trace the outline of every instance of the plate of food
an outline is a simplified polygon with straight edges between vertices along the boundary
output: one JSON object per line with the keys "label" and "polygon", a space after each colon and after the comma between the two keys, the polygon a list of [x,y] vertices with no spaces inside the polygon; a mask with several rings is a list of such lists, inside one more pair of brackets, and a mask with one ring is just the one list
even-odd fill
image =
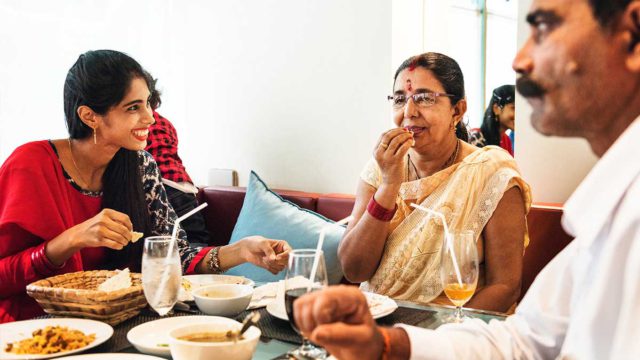
{"label": "plate of food", "polygon": [[170,342],[169,332],[174,329],[181,326],[196,323],[206,323],[220,318],[213,316],[180,316],[160,319],[141,324],[131,329],[127,334],[127,339],[136,349],[142,353],[166,357],[170,356],[169,342]]}
{"label": "plate of food", "polygon": [[[370,311],[374,319],[378,319],[393,313],[398,307],[397,303],[392,299],[386,296],[369,292],[363,292],[367,300]],[[280,301],[277,299],[266,306],[266,310],[275,317],[287,321],[289,321],[284,304],[284,300]]]}
{"label": "plate of food", "polygon": [[0,359],[4,360],[13,359],[46,359],[81,352],[99,345],[108,340],[113,335],[113,328],[109,325],[99,321],[85,319],[65,318],[48,318],[50,319],[30,320],[0,324]]}
{"label": "plate of food", "polygon": [[178,299],[180,301],[195,301],[191,293],[191,292],[201,287],[216,284],[243,284],[253,286],[255,285],[254,281],[245,277],[241,276],[207,274],[200,274],[198,275],[187,275],[182,277],[182,285],[179,292]]}

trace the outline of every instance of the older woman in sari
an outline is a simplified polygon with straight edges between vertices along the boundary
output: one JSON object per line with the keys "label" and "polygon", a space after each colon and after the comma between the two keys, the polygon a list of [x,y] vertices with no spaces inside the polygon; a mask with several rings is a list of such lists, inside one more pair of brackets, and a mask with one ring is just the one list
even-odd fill
{"label": "older woman in sari", "polygon": [[425,222],[425,214],[410,207],[413,202],[442,213],[452,231],[472,231],[476,239],[481,267],[478,289],[466,306],[487,310],[506,311],[517,301],[520,291],[523,252],[528,241],[526,217],[531,201],[529,186],[523,181],[513,158],[501,148],[490,146],[480,149],[467,143],[467,134],[462,120],[466,110],[463,75],[456,61],[439,53],[428,53],[407,59],[395,73],[392,101],[396,127],[382,134],[374,150],[374,155],[361,174],[353,214],[355,220],[350,224],[338,251],[346,278],[355,282],[364,282],[361,288],[398,299],[424,303],[432,302],[447,303],[440,281],[439,272],[440,265],[439,250],[442,245],[443,229],[441,222],[431,218]]}

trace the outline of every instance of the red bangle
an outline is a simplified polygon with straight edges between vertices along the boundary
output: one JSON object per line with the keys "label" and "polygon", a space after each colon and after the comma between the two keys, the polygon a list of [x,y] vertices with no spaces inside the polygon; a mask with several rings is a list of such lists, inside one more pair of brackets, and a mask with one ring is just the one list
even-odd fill
{"label": "red bangle", "polygon": [[397,204],[394,204],[394,209],[390,210],[383,207],[375,201],[375,197],[373,195],[367,207],[367,212],[373,217],[381,221],[387,222],[392,220],[394,216],[397,209]]}
{"label": "red bangle", "polygon": [[388,360],[389,358],[390,353],[391,349],[391,345],[390,336],[387,330],[388,329],[382,328],[384,327],[379,327],[380,333],[382,334],[383,338],[383,350],[381,355],[381,359],[384,360]]}
{"label": "red bangle", "polygon": [[48,276],[63,268],[65,266],[66,262],[59,266],[54,265],[46,256],[45,250],[46,242],[38,246],[32,251],[31,256],[32,263],[36,271],[42,276]]}
{"label": "red bangle", "polygon": [[54,271],[62,269],[66,264],[66,261],[62,263],[62,264],[58,266],[54,265],[46,255],[45,248],[46,250],[46,242],[42,247],[40,251],[42,260],[44,264],[49,270]]}

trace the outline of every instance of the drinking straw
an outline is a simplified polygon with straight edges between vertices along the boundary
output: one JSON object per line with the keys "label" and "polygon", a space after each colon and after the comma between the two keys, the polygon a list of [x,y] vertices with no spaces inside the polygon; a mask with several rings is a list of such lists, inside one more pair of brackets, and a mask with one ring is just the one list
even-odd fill
{"label": "drinking straw", "polygon": [[322,252],[322,248],[326,232],[330,227],[335,226],[340,226],[345,224],[353,220],[353,216],[348,216],[348,217],[338,221],[334,223],[328,224],[321,229],[312,267],[310,278],[310,281],[307,288],[307,292],[310,292],[314,279],[316,275],[320,255]]}
{"label": "drinking straw", "polygon": [[[168,280],[169,263],[171,259],[171,255],[173,251],[174,243],[176,243],[178,229],[180,223],[186,219],[207,206],[209,204],[205,202],[180,217],[175,221],[172,233],[171,239],[165,259],[164,264],[164,269],[161,275],[161,278],[159,286],[161,289],[165,287]],[[155,305],[159,302],[162,291],[157,291],[154,300]]]}
{"label": "drinking straw", "polygon": [[180,217],[175,221],[173,229],[171,238],[172,240],[169,245],[168,254],[166,260],[167,264],[169,259],[171,252],[172,254],[174,243],[176,242],[178,229],[179,228],[179,224],[187,218],[191,216],[202,209],[208,206],[208,203],[205,202],[200,205],[192,210],[188,212]]}
{"label": "drinking straw", "polygon": [[450,232],[444,216],[439,212],[430,209],[414,203],[412,203],[411,206],[422,211],[426,212],[430,214],[438,217],[442,221],[445,235],[446,245],[449,249],[451,255],[454,268],[459,285],[462,286],[461,274],[453,247],[453,243],[452,241]]}

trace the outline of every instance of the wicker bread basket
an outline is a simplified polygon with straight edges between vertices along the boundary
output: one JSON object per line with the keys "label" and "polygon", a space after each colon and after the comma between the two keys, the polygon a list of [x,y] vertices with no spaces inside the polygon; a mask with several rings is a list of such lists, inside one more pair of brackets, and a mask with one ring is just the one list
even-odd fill
{"label": "wicker bread basket", "polygon": [[127,288],[110,292],[98,291],[97,287],[104,281],[117,273],[116,271],[98,270],[99,271],[84,271],[64,274],[37,281],[28,285],[26,289],[28,295],[36,300],[46,313],[59,316],[81,317],[98,320],[114,326],[138,314],[147,304],[141,284],[141,273],[131,273],[132,286]]}

